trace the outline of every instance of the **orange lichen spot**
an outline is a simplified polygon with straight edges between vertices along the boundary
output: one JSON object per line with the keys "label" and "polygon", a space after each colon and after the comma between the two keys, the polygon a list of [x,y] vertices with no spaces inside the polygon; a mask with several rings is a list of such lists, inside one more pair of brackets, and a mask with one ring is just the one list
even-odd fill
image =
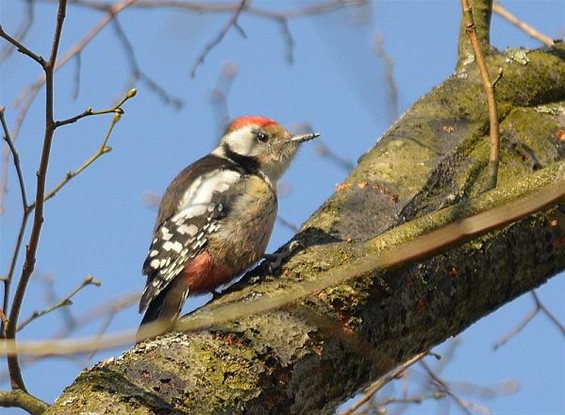
{"label": "orange lichen spot", "polygon": [[558,223],[556,219],[552,219],[554,220],[550,220],[549,223],[549,227],[553,227],[557,226]]}
{"label": "orange lichen spot", "polygon": [[323,350],[323,346],[320,344],[315,344],[317,345],[313,345],[312,350],[314,353],[320,356],[322,354]]}
{"label": "orange lichen spot", "polygon": [[558,140],[563,141],[565,141],[565,129],[558,129],[555,134],[555,136]]}
{"label": "orange lichen spot", "polygon": [[349,188],[352,185],[349,183],[337,183],[335,187],[335,191],[338,192]]}
{"label": "orange lichen spot", "polygon": [[231,334],[227,334],[224,338],[225,343],[230,346],[240,346],[241,344],[241,342]]}
{"label": "orange lichen spot", "polygon": [[360,182],[356,185],[361,189],[364,189],[368,187],[369,187],[369,183],[366,181],[362,181],[364,182]]}

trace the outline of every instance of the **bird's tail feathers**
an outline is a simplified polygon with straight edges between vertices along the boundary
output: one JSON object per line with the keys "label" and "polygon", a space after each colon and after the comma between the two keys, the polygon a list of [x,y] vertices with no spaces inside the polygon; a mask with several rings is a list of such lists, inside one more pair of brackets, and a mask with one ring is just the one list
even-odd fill
{"label": "bird's tail feathers", "polygon": [[[148,306],[141,323],[136,336],[136,342],[139,343],[144,340],[156,337],[170,331],[173,327],[175,322],[178,318],[189,291],[183,281],[174,281],[168,286],[151,301]],[[177,278],[177,280],[182,280],[182,278]]]}

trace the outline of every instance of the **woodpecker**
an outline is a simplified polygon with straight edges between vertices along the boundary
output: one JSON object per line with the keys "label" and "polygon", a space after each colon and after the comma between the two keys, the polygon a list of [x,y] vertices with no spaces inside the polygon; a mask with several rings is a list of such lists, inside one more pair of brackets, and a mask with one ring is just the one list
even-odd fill
{"label": "woodpecker", "polygon": [[243,116],[231,121],[217,147],[212,152],[185,168],[170,184],[162,197],[154,229],[153,238],[143,268],[147,281],[140,301],[139,312],[145,314],[138,331],[138,341],[169,331],[178,317],[188,295],[207,293],[234,279],[259,261],[265,252],[277,214],[277,200],[276,183],[287,168],[301,143],[317,137],[318,133],[292,135],[273,120],[259,116]]}

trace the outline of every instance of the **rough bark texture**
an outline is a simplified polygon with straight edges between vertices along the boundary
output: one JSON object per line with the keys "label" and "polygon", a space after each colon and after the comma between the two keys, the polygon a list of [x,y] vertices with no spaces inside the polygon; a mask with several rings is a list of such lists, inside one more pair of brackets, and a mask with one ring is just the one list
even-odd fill
{"label": "rough bark texture", "polygon": [[[385,272],[374,272],[315,293],[281,309],[227,323],[217,328],[184,334],[171,334],[132,348],[122,356],[84,371],[46,413],[51,414],[297,414],[332,413],[335,407],[392,366],[449,338],[509,301],[539,285],[565,268],[565,217],[557,205],[420,263]],[[486,181],[488,152],[488,117],[482,88],[474,64],[464,67],[424,97],[385,134],[371,151],[362,156],[344,185],[305,223],[295,238],[301,245],[277,272],[277,278],[265,274],[262,269],[195,315],[211,313],[223,304],[237,302],[243,305],[293,286],[296,282],[314,280],[325,270],[353,263],[364,256],[374,254],[365,242],[405,222],[480,194]],[[504,68],[504,78],[496,85],[502,137],[499,189],[512,188],[514,179],[522,177],[536,186],[537,180],[526,179],[535,171],[549,166],[556,181],[565,179],[563,134],[565,130],[565,48],[561,46],[548,50],[531,51],[517,50],[489,56],[489,68]]]}

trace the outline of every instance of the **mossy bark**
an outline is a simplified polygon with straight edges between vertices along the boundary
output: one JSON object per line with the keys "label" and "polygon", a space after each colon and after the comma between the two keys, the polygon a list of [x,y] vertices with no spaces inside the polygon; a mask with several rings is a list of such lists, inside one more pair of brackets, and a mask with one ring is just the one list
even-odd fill
{"label": "mossy bark", "polygon": [[[274,311],[243,318],[206,330],[184,334],[174,333],[134,347],[122,356],[82,372],[49,409],[48,414],[94,413],[99,414],[297,414],[332,413],[336,406],[400,362],[451,337],[509,301],[539,285],[565,268],[565,232],[563,208],[557,205],[418,263],[384,272],[373,270],[331,288],[318,291]],[[225,304],[247,304],[307,281],[315,281],[323,272],[352,264],[377,252],[371,248],[377,235],[431,212],[475,198],[483,192],[487,177],[488,143],[488,120],[480,80],[474,64],[465,66],[422,98],[366,153],[343,185],[311,216],[294,238],[300,245],[272,277],[263,267],[190,318],[213,313]],[[501,163],[497,197],[488,202],[494,205],[508,203],[504,196],[522,182],[533,188],[551,179],[564,181],[565,129],[565,46],[557,46],[551,49],[527,52],[523,50],[491,55],[487,61],[493,72],[503,67],[504,77],[496,86],[501,126]]]}

